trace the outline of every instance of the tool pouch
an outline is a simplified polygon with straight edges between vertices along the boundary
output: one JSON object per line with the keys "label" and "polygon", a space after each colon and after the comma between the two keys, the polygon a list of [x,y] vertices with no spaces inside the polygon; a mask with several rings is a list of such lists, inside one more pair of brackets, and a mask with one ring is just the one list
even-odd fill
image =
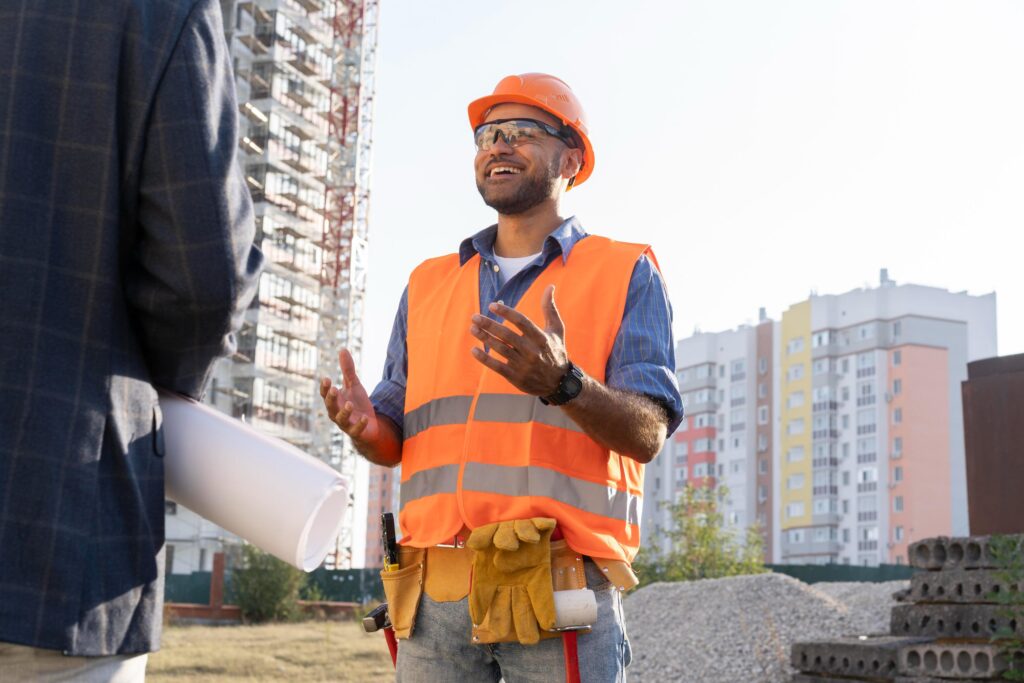
{"label": "tool pouch", "polygon": [[409,638],[412,633],[423,588],[425,553],[423,549],[402,547],[399,551],[399,569],[394,571],[381,571],[381,577],[388,606],[388,613],[397,638]]}

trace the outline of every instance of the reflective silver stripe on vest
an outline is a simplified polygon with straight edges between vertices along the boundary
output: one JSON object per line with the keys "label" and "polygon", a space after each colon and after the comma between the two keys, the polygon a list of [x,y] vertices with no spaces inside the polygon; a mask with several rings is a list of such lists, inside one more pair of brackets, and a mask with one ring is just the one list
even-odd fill
{"label": "reflective silver stripe on vest", "polygon": [[448,493],[456,494],[459,469],[459,464],[449,464],[416,472],[407,480],[401,483],[400,490],[400,507],[403,508],[408,502],[435,494]]}
{"label": "reflective silver stripe on vest", "polygon": [[[580,433],[584,431],[566,413],[557,407],[544,405],[535,396],[514,394],[480,394],[473,419],[483,422],[500,422],[518,424],[535,422]],[[431,427],[440,425],[461,424],[467,422],[473,396],[449,396],[429,401],[405,415],[403,423],[403,438],[408,439]]]}
{"label": "reflective silver stripe on vest", "polygon": [[544,405],[536,396],[516,394],[480,394],[474,414],[474,419],[483,422],[527,423],[531,421],[568,430],[582,433],[584,431],[559,407]]}
{"label": "reflective silver stripe on vest", "polygon": [[440,425],[463,424],[467,422],[473,398],[472,396],[450,396],[432,400],[405,414],[403,422],[403,438],[408,439],[431,427]]}

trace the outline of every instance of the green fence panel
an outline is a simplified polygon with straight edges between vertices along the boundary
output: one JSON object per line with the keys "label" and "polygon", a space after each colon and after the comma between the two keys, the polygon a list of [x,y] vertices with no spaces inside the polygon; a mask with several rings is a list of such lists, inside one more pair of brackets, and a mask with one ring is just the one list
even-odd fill
{"label": "green fence panel", "polygon": [[165,602],[200,604],[209,604],[211,572],[194,572],[190,574],[170,574],[165,577]]}
{"label": "green fence panel", "polygon": [[767,568],[774,572],[791,576],[805,583],[811,584],[822,582],[884,582],[902,580],[909,580],[918,570],[906,565],[883,564],[869,567],[862,566],[829,564],[825,565],[810,565],[768,564]]}
{"label": "green fence panel", "polygon": [[380,578],[379,569],[368,568],[341,570],[330,570],[319,568],[309,575],[309,585],[315,585],[324,599],[336,601],[365,603],[384,600],[383,589]]}

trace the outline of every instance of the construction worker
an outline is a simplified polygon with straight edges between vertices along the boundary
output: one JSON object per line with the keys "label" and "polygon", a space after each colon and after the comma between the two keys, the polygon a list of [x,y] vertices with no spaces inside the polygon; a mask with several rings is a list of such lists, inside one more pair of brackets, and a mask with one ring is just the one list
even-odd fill
{"label": "construction worker", "polygon": [[[343,382],[339,388],[323,377],[320,389],[328,414],[369,461],[386,466],[402,465],[400,570],[382,573],[392,621],[399,639],[397,677],[401,681],[472,680],[544,681],[564,679],[563,644],[547,630],[553,623],[551,589],[590,587],[596,593],[598,618],[578,641],[580,670],[584,681],[622,681],[631,654],[622,618],[620,592],[637,584],[629,565],[638,550],[644,464],[651,461],[680,421],[683,412],[675,376],[669,300],[651,248],[588,235],[575,217],[563,218],[558,210],[562,192],[580,185],[593,173],[595,157],[582,107],[569,86],[554,76],[536,73],[505,77],[491,94],[468,105],[476,143],[475,178],[483,201],[498,212],[498,223],[464,240],[455,254],[425,261],[411,275],[394,323],[384,375],[370,397],[360,383],[348,350],[339,353]],[[535,571],[514,557],[509,575],[492,576],[501,562],[486,553],[538,547],[543,542],[543,570]]]}

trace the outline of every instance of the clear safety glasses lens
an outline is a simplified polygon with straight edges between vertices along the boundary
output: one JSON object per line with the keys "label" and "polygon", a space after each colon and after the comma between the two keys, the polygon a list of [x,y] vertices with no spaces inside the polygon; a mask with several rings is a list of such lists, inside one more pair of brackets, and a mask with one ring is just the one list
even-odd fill
{"label": "clear safety glasses lens", "polygon": [[475,129],[475,143],[478,151],[487,151],[497,142],[499,135],[510,147],[515,147],[526,142],[535,141],[546,135],[552,136],[567,142],[567,137],[555,128],[543,122],[530,119],[509,119],[494,121],[482,124]]}

